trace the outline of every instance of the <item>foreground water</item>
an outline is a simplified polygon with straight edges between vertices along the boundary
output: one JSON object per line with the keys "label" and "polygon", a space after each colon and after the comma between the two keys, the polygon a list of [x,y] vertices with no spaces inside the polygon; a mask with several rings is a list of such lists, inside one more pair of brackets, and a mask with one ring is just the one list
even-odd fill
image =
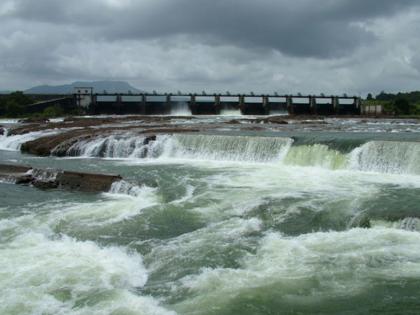
{"label": "foreground water", "polygon": [[40,190],[0,182],[0,314],[344,314],[418,314],[420,309],[420,150],[415,125],[408,124],[413,132],[373,130],[371,123],[361,126],[349,125],[358,132],[298,131],[243,135],[232,132],[221,132],[216,134],[160,136],[148,145],[129,134],[109,136],[75,144],[68,152],[69,158],[43,158],[21,155],[17,150],[23,138],[0,138],[0,158],[2,162],[28,164],[36,166],[121,174],[126,181],[114,185],[110,192],[99,195]]}

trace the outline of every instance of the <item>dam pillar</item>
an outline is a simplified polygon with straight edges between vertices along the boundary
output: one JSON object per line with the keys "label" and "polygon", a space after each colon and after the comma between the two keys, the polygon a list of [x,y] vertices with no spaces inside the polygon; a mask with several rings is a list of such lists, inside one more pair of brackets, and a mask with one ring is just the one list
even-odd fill
{"label": "dam pillar", "polygon": [[245,96],[243,95],[239,95],[238,97],[239,107],[242,115],[243,113],[244,115],[245,109]]}
{"label": "dam pillar", "polygon": [[315,96],[311,96],[309,97],[310,111],[311,113],[316,115],[317,114],[318,114],[316,98]]}
{"label": "dam pillar", "polygon": [[95,95],[92,95],[92,100],[91,104],[89,108],[89,112],[94,113],[92,114],[96,114],[97,110],[98,110],[97,105],[98,107],[97,102],[97,94],[93,94]]}
{"label": "dam pillar", "polygon": [[332,104],[334,109],[334,112],[337,116],[339,113],[339,108],[340,110],[339,102],[339,98],[336,96],[332,96],[331,99]]}
{"label": "dam pillar", "polygon": [[293,100],[292,96],[286,96],[286,104],[289,115],[294,115],[294,109]]}
{"label": "dam pillar", "polygon": [[263,95],[262,98],[262,103],[263,109],[265,114],[269,114],[270,112],[270,103],[269,96],[265,95]]}
{"label": "dam pillar", "polygon": [[141,94],[141,100],[139,104],[139,114],[140,112],[143,116],[146,112],[146,94]]}
{"label": "dam pillar", "polygon": [[196,101],[196,95],[194,94],[190,94],[190,96],[189,107],[192,115],[196,115],[198,114]]}
{"label": "dam pillar", "polygon": [[121,94],[117,94],[116,97],[117,113],[122,114],[123,112],[123,107],[122,96]]}
{"label": "dam pillar", "polygon": [[217,113],[220,114],[221,106],[221,99],[220,95],[216,94],[214,94],[214,105]]}
{"label": "dam pillar", "polygon": [[362,113],[361,108],[362,106],[361,102],[361,98],[359,97],[354,97],[354,103],[355,113],[359,115]]}

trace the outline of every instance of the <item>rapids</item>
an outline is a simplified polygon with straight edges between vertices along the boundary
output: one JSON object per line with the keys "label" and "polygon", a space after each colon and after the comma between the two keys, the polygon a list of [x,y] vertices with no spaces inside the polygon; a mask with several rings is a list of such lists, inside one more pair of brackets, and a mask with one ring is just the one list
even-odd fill
{"label": "rapids", "polygon": [[[56,190],[37,190],[32,187],[15,185],[6,181],[0,183],[0,314],[110,314],[114,315],[155,314],[367,314],[417,314],[420,307],[420,142],[404,133],[370,132],[371,124],[362,132],[257,132],[239,135],[233,132],[161,135],[152,140],[127,132],[80,141],[72,145],[64,158],[23,155],[19,151],[20,144],[58,130],[0,138],[0,159],[2,163],[30,164],[36,167],[121,174],[124,180],[114,183],[109,192],[96,195]],[[347,125],[364,129],[355,121]],[[48,179],[55,174],[39,174]]]}
{"label": "rapids", "polygon": [[233,161],[255,163],[280,163],[285,165],[318,167],[330,169],[342,169],[390,173],[420,174],[420,143],[416,142],[376,141],[369,141],[359,146],[355,146],[350,152],[344,153],[325,144],[294,145],[294,138],[280,137],[239,136],[225,135],[199,135],[189,134],[157,136],[156,140],[146,142],[144,137],[128,134],[123,135],[114,135],[81,141],[74,144],[67,150],[67,156],[125,159],[157,159],[170,161],[176,159],[192,160]]}

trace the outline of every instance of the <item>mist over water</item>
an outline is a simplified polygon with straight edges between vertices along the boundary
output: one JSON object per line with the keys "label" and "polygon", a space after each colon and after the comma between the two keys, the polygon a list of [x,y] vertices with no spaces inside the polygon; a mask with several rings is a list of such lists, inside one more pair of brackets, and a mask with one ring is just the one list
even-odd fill
{"label": "mist over water", "polygon": [[36,166],[121,174],[124,180],[113,184],[109,192],[97,195],[59,191],[44,191],[0,182],[0,314],[361,314],[417,314],[420,306],[420,144],[402,133],[371,132],[371,126],[353,122],[344,128],[366,128],[361,134],[333,133],[324,131],[240,134],[233,133],[157,135],[153,141],[129,132],[97,137],[75,143],[68,149],[66,158],[27,156],[17,151],[26,138],[37,138],[40,134],[0,138],[0,159],[5,163],[31,164]]}

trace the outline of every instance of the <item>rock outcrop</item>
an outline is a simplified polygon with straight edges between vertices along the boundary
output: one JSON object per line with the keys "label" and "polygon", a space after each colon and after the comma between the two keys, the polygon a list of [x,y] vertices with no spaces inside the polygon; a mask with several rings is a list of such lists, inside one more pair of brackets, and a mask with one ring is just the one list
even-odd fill
{"label": "rock outcrop", "polygon": [[15,184],[32,185],[37,188],[42,189],[54,189],[58,188],[72,191],[91,192],[96,193],[109,191],[113,183],[122,180],[122,177],[118,175],[98,174],[48,169],[35,169],[29,166],[11,165],[0,164],[0,180]]}
{"label": "rock outcrop", "polygon": [[69,148],[74,144],[80,141],[85,141],[97,137],[105,137],[112,134],[117,135],[125,133],[129,131],[133,134],[145,137],[145,144],[156,139],[156,134],[166,134],[198,132],[198,129],[182,127],[177,128],[171,127],[160,128],[151,128],[143,130],[122,130],[114,128],[95,129],[91,128],[87,129],[73,130],[39,138],[22,144],[21,148],[21,152],[40,156],[47,156],[51,155],[58,156],[65,156]]}

